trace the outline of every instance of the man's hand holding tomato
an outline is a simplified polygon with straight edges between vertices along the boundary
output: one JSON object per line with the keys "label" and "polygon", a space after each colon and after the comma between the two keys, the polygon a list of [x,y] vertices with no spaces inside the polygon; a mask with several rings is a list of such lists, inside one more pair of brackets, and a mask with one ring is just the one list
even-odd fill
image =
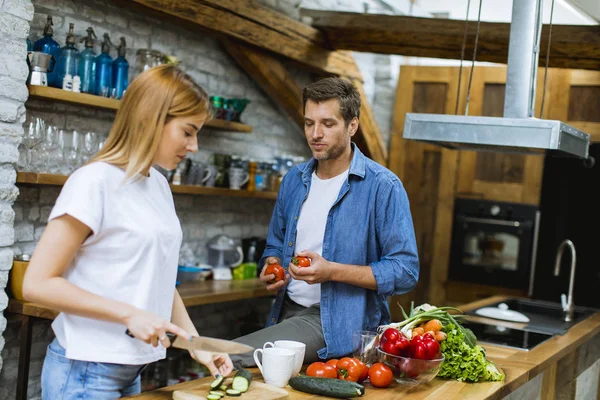
{"label": "man's hand holding tomato", "polygon": [[295,279],[304,281],[310,284],[323,283],[332,280],[332,275],[333,269],[331,263],[318,254],[307,250],[304,250],[298,253],[298,257],[307,257],[311,261],[310,266],[304,267],[298,266],[293,263],[289,264],[288,270],[291,276]]}
{"label": "man's hand holding tomato", "polygon": [[[276,292],[282,288],[289,283],[290,278],[290,274],[285,274],[285,270],[280,265],[281,261],[276,257],[268,257],[259,277],[261,281],[267,285],[266,288],[267,290]],[[280,267],[283,271],[283,274],[279,269]],[[275,267],[279,265],[279,268]]]}

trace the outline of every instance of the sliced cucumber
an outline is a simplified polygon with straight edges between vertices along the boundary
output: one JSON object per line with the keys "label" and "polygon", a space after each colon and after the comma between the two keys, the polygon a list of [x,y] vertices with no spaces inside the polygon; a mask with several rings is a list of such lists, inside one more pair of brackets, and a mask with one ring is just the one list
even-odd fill
{"label": "sliced cucumber", "polygon": [[231,389],[227,389],[226,392],[227,396],[236,397],[240,397],[242,393],[243,392],[241,392],[237,390]]}
{"label": "sliced cucumber", "polygon": [[211,383],[210,388],[211,390],[219,388],[222,384],[225,378],[226,377],[221,376],[220,377],[216,379]]}
{"label": "sliced cucumber", "polygon": [[236,374],[231,385],[232,389],[242,392],[242,393],[247,391],[252,380],[252,375],[249,371],[244,369],[240,369]]}
{"label": "sliced cucumber", "polygon": [[226,385],[222,385],[219,387],[219,391],[220,390],[224,392],[226,392],[228,388],[228,386]]}
{"label": "sliced cucumber", "polygon": [[209,400],[219,400],[224,396],[218,395],[210,394],[208,395],[207,395],[206,399]]}
{"label": "sliced cucumber", "polygon": [[220,391],[211,391],[210,390],[209,395],[216,395],[222,397],[226,396],[225,395],[225,393]]}

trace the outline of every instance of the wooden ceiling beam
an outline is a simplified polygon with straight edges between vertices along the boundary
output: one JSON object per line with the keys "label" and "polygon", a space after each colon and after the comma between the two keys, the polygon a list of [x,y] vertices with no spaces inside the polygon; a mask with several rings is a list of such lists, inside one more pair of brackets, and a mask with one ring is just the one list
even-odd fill
{"label": "wooden ceiling beam", "polygon": [[[464,21],[458,20],[370,14],[364,14],[315,10],[302,10],[302,15],[312,17],[312,25],[323,32],[331,48],[338,50],[347,50],[421,57],[452,59],[460,59],[463,39]],[[600,25],[553,25],[549,67],[600,70]],[[510,30],[510,23],[501,23],[481,22],[476,60],[481,61],[503,63],[507,61]],[[468,34],[465,50],[465,59],[472,59],[476,28],[476,21],[469,21]],[[546,54],[548,34],[548,26],[544,25],[541,38],[540,66],[544,64]]]}
{"label": "wooden ceiling beam", "polygon": [[229,0],[130,0],[131,4],[141,6],[161,15],[167,15],[186,24],[246,43],[296,61],[320,73],[344,76],[362,81],[362,76],[349,51],[330,51],[322,34],[316,29],[260,4],[254,0],[237,1]]}

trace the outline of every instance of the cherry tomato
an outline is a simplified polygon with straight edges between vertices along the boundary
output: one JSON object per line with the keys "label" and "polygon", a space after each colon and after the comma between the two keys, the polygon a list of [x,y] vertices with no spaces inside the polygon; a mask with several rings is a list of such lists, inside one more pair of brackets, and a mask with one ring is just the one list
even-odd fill
{"label": "cherry tomato", "polygon": [[275,275],[275,278],[268,283],[272,284],[285,279],[285,271],[283,267],[281,265],[277,264],[270,264],[266,267],[265,274],[265,275],[269,275],[271,274]]}
{"label": "cherry tomato", "polygon": [[337,378],[337,372],[335,368],[322,362],[314,362],[307,368],[306,373],[307,376],[315,377],[332,378],[334,379]]}
{"label": "cherry tomato", "polygon": [[292,263],[297,266],[300,267],[308,267],[311,265],[311,261],[310,258],[302,256],[297,256],[292,258]]}
{"label": "cherry tomato", "polygon": [[357,382],[361,376],[362,370],[361,366],[357,363],[355,359],[347,357],[344,357],[338,361],[337,366],[337,370],[338,378],[342,380],[347,380]]}
{"label": "cherry tomato", "polygon": [[389,367],[381,363],[374,363],[369,369],[368,375],[371,383],[374,387],[383,388],[388,387],[392,383],[393,377],[393,373]]}

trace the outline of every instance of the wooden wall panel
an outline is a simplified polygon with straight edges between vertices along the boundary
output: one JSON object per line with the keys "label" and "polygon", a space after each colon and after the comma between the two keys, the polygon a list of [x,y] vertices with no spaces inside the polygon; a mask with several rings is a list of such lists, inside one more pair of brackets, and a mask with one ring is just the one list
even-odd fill
{"label": "wooden wall panel", "polygon": [[570,90],[569,99],[568,120],[575,121],[600,122],[600,85],[598,86],[571,86]]}

